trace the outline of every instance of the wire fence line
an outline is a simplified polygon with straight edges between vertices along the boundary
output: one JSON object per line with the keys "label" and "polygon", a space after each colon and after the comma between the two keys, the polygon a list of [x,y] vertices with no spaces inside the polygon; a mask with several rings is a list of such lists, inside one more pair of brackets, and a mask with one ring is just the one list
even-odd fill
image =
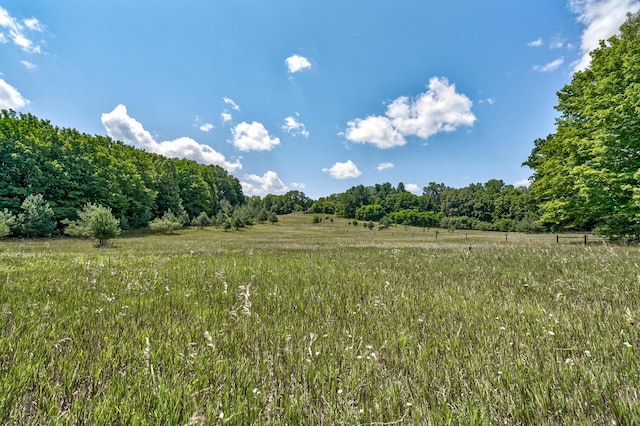
{"label": "wire fence line", "polygon": [[430,240],[474,240],[481,239],[509,241],[517,240],[522,241],[542,241],[555,242],[559,244],[592,244],[596,243],[601,244],[609,241],[606,236],[590,233],[553,233],[531,234],[514,232],[457,230],[453,231],[442,229],[424,228],[419,232],[414,228],[400,229],[393,227],[385,229],[368,228],[349,225],[345,226],[329,224],[316,224],[315,228],[338,232],[370,234],[373,237],[377,236],[413,238],[424,238]]}

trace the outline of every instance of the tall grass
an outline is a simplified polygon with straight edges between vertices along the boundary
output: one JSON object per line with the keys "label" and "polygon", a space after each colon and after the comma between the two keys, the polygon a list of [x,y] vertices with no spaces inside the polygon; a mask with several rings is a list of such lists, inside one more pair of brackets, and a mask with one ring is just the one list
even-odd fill
{"label": "tall grass", "polygon": [[637,321],[640,316],[640,256],[637,248],[602,245],[556,244],[552,236],[504,239],[504,234],[420,235],[418,230],[369,231],[338,221],[315,228],[308,217],[288,216],[275,225],[260,225],[237,233],[211,229],[182,231],[175,236],[130,235],[114,240],[114,248],[94,249],[90,242],[69,239],[0,242],[0,419],[6,424],[392,424],[397,423],[444,424],[631,424],[640,417],[640,389]]}

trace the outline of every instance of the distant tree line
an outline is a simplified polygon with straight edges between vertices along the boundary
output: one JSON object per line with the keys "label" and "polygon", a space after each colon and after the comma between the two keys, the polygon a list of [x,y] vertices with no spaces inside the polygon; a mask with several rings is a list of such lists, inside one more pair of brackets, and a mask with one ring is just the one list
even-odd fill
{"label": "distant tree line", "polygon": [[536,223],[536,209],[528,188],[508,185],[501,180],[491,180],[484,184],[478,183],[462,188],[451,188],[442,183],[431,182],[423,189],[423,193],[419,195],[408,192],[401,182],[395,188],[391,183],[377,184],[373,186],[354,186],[343,193],[321,198],[314,202],[308,210],[308,213],[336,214],[337,216],[365,221],[379,222],[383,220],[393,224],[428,227],[509,231],[540,231],[541,229]]}

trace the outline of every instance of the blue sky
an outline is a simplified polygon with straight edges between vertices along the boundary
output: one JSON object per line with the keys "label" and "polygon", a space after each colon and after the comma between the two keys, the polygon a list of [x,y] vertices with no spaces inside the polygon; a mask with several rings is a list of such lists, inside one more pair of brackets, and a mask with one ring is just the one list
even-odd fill
{"label": "blue sky", "polygon": [[0,108],[10,108],[50,120],[53,124],[91,134],[107,135],[155,153],[221,165],[241,181],[246,195],[278,194],[297,189],[315,199],[361,184],[400,183],[418,195],[431,180],[455,187],[499,178],[510,184],[523,184],[532,172],[522,166],[533,146],[533,141],[554,131],[556,92],[571,81],[572,73],[589,65],[588,51],[616,32],[628,13],[640,9],[638,0],[456,0],[452,1],[364,0],[319,1],[271,0],[110,1],[0,0]]}

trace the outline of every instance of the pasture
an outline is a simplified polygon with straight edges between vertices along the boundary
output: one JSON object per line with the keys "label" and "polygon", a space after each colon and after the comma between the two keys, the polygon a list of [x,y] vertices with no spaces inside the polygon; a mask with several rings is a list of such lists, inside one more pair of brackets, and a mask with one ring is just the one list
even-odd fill
{"label": "pasture", "polygon": [[37,241],[0,240],[0,424],[344,424],[353,425],[422,424],[632,424],[640,419],[640,333],[640,252],[638,247],[576,242],[557,244],[554,235],[525,235],[440,230],[436,241],[434,231],[397,227],[381,231],[355,227],[340,219],[314,226],[309,215],[291,215],[274,224],[263,224],[232,233],[214,228],[180,230],[176,235],[124,234],[107,249],[97,249],[87,240],[63,238]]}

